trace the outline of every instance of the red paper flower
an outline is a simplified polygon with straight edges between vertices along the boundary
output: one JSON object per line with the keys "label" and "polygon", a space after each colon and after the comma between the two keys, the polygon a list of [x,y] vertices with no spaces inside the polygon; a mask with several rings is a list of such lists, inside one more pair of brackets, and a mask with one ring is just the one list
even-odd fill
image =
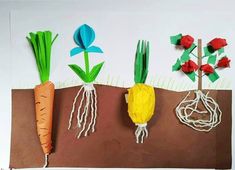
{"label": "red paper flower", "polygon": [[180,45],[181,45],[186,49],[190,48],[194,41],[194,38],[189,35],[185,35],[184,37],[183,35],[180,41]]}
{"label": "red paper flower", "polygon": [[218,62],[217,66],[220,67],[224,67],[222,68],[229,67],[230,67],[230,62],[231,60],[227,58],[229,57],[224,57],[222,58],[218,61]]}
{"label": "red paper flower", "polygon": [[213,39],[213,40],[209,42],[209,45],[215,50],[217,50],[227,45],[226,39],[218,38],[217,38]]}
{"label": "red paper flower", "polygon": [[214,70],[212,66],[208,64],[201,65],[201,68],[200,68],[204,73],[209,74],[210,74],[214,72]]}
{"label": "red paper flower", "polygon": [[194,62],[192,60],[188,60],[190,61],[185,62],[182,66],[181,68],[184,73],[190,73],[197,70],[198,69],[198,65]]}

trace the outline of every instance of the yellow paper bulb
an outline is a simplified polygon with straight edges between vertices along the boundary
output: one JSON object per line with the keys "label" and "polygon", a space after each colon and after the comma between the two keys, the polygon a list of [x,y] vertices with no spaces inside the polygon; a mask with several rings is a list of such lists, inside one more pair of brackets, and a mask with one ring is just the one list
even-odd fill
{"label": "yellow paper bulb", "polygon": [[154,113],[155,103],[155,92],[153,87],[148,85],[139,83],[140,84],[135,84],[133,87],[128,90],[128,112],[131,119],[135,124],[144,124],[148,122],[150,120]]}

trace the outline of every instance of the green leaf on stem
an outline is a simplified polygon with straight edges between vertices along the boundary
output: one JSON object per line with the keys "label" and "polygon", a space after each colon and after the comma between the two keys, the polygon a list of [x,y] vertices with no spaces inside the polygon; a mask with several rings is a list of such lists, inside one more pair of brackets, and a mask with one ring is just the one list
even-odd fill
{"label": "green leaf on stem", "polygon": [[207,46],[203,48],[204,52],[205,57],[206,56],[209,56],[214,53],[214,51],[212,47],[211,46]]}
{"label": "green leaf on stem", "polygon": [[219,75],[214,71],[213,73],[209,74],[208,73],[208,78],[209,78],[211,82],[215,82],[218,78],[219,80]]}
{"label": "green leaf on stem", "polygon": [[220,48],[218,51],[218,53],[219,55],[223,53],[224,53],[224,48]]}
{"label": "green leaf on stem", "polygon": [[85,70],[82,70],[79,66],[75,64],[72,64],[68,66],[82,79],[82,80],[87,83],[90,82],[89,79],[89,75],[85,75],[87,74],[83,71]]}
{"label": "green leaf on stem", "polygon": [[89,74],[89,78],[90,82],[94,81],[98,75],[104,63],[103,61],[102,63],[100,63],[94,66]]}
{"label": "green leaf on stem", "polygon": [[185,51],[182,55],[180,59],[180,60],[182,63],[187,62],[190,58],[189,53]]}
{"label": "green leaf on stem", "polygon": [[190,48],[186,49],[183,53],[180,59],[181,62],[183,63],[189,60],[190,60],[190,54],[196,47],[197,46],[193,43]]}
{"label": "green leaf on stem", "polygon": [[181,69],[181,63],[179,59],[178,58],[176,62],[172,67],[172,71],[177,71]]}
{"label": "green leaf on stem", "polygon": [[196,73],[194,72],[190,72],[192,73],[186,73],[187,77],[188,76],[194,83],[196,79],[195,76],[196,78]]}
{"label": "green leaf on stem", "polygon": [[208,58],[207,63],[209,64],[213,64],[213,66],[216,62],[216,56],[214,55],[210,55]]}
{"label": "green leaf on stem", "polygon": [[170,38],[171,44],[178,45],[180,44],[180,41],[182,37],[182,34],[177,34],[179,35],[171,36]]}

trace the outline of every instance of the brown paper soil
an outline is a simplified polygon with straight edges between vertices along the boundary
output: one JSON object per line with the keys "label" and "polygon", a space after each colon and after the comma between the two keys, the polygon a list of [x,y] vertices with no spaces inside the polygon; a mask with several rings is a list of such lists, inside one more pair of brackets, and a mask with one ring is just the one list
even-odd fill
{"label": "brown paper soil", "polygon": [[[231,105],[232,91],[228,90],[221,90],[217,91],[211,90],[209,95],[215,99],[223,113],[222,118],[222,123],[208,133],[204,132],[198,132],[185,125],[181,124],[175,115],[174,109],[185,96],[188,92],[176,92],[160,89],[155,89],[156,97],[156,106],[155,113],[148,125],[149,133],[149,137],[145,139],[144,144],[136,144],[134,135],[135,127],[128,116],[127,107],[124,96],[126,89],[101,85],[96,85],[98,96],[98,115],[96,128],[96,132],[86,138],[82,138],[78,140],[75,137],[77,129],[67,130],[69,117],[73,100],[80,87],[75,87],[55,90],[55,101],[53,119],[53,152],[49,157],[49,167],[141,167],[182,168],[211,168],[226,169],[231,168]],[[34,97],[32,89],[26,90],[12,90],[12,132],[11,147],[10,168],[23,168],[42,167],[44,163],[44,156],[36,131]],[[195,94],[191,93],[192,98]]]}

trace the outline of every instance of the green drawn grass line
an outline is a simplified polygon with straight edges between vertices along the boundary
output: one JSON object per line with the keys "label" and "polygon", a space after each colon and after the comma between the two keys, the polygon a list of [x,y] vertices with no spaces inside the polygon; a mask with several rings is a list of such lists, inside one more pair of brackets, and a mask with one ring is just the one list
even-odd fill
{"label": "green drawn grass line", "polygon": [[[176,91],[183,91],[192,90],[196,88],[195,83],[188,83],[183,80],[174,79],[171,77],[158,76],[154,76],[149,79],[148,80],[148,84],[149,84],[155,87],[165,89]],[[121,76],[111,76],[109,75],[111,74],[107,75],[106,79],[99,79],[99,81],[95,81],[94,83],[96,84],[109,85],[123,88],[127,87],[125,81],[121,79]],[[231,79],[222,78],[213,83],[207,82],[203,84],[204,88],[207,89],[231,89],[232,83]],[[56,88],[62,88],[75,86],[83,84],[83,82],[78,78],[76,79],[68,79],[64,81],[61,81],[55,82]],[[23,81],[16,84],[13,87],[13,89],[30,89],[35,87],[30,83],[24,82]]]}

